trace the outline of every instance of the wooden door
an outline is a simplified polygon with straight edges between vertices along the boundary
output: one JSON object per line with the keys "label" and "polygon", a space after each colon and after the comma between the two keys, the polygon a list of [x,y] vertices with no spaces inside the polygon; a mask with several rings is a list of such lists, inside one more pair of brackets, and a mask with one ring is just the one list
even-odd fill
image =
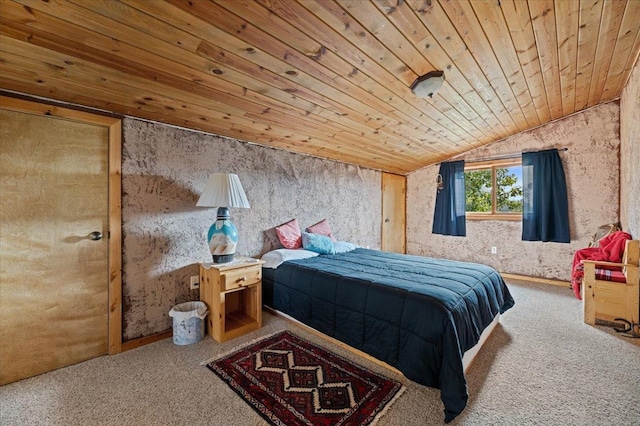
{"label": "wooden door", "polygon": [[394,174],[382,173],[382,250],[391,252],[406,253],[406,177]]}
{"label": "wooden door", "polygon": [[[108,236],[109,186],[109,128],[56,118],[0,109],[0,262],[0,383],[4,384],[108,353],[109,335],[109,253]],[[92,232],[99,232],[104,237],[94,240],[89,237]]]}

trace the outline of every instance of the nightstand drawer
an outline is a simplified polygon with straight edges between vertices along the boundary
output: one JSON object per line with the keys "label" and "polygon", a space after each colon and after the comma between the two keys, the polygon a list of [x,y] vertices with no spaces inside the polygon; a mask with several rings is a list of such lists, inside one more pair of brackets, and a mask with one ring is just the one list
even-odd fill
{"label": "nightstand drawer", "polygon": [[243,268],[236,270],[232,270],[226,271],[220,274],[220,285],[221,291],[231,290],[236,288],[249,286],[260,282],[262,269],[260,265],[248,268]]}

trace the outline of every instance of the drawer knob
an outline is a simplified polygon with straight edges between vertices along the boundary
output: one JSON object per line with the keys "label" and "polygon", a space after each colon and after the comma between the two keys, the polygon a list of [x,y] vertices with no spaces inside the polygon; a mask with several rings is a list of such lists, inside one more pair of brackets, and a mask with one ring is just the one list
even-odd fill
{"label": "drawer knob", "polygon": [[244,277],[238,278],[236,282],[240,282],[238,283],[246,281],[246,276],[242,276]]}

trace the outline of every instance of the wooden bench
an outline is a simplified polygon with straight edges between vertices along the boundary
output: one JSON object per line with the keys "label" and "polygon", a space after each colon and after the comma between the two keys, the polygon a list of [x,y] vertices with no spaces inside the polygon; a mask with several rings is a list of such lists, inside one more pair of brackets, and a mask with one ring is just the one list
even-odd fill
{"label": "wooden bench", "polygon": [[[640,309],[639,272],[640,240],[628,240],[626,243],[622,263],[617,263],[602,261],[583,260],[584,270],[584,276],[582,286],[582,295],[584,314],[584,322],[593,325],[596,319],[611,321],[621,317],[632,324],[634,334],[640,333],[639,322]],[[603,267],[617,267],[622,268],[622,272],[618,271],[606,272],[602,268]],[[602,274],[611,275],[610,280],[603,279]]]}

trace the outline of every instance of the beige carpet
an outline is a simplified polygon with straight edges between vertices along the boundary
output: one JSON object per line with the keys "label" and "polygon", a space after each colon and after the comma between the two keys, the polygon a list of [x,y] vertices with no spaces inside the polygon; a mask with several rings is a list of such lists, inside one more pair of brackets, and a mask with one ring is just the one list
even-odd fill
{"label": "beige carpet", "polygon": [[[466,410],[451,424],[456,425],[625,425],[640,424],[640,339],[626,339],[603,327],[593,328],[582,323],[580,302],[573,298],[571,289],[511,281],[510,286],[517,305],[505,315],[467,374],[470,400]],[[265,325],[261,330],[223,344],[218,344],[208,337],[196,344],[184,347],[175,346],[169,339],[115,356],[106,356],[12,384],[0,388],[0,425],[125,425],[187,425],[204,424],[227,425],[260,425],[265,423],[245,402],[200,363],[251,340],[287,328],[369,368],[395,378],[407,385],[407,391],[389,410],[378,425],[442,425],[443,410],[438,391],[418,385],[307,333],[284,321],[265,312]]]}

